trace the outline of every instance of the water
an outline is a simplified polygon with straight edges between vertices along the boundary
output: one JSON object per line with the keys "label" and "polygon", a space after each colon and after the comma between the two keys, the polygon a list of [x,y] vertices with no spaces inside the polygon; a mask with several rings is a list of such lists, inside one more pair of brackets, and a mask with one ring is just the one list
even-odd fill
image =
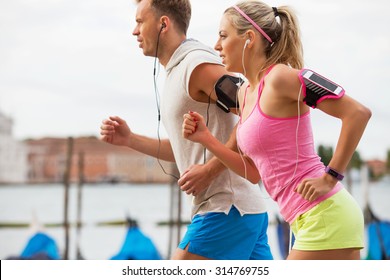
{"label": "water", "polygon": [[[168,227],[157,227],[156,222],[167,220],[169,216],[169,187],[154,185],[119,185],[85,185],[83,189],[82,216],[83,226],[80,239],[81,249],[84,258],[96,260],[109,258],[118,252],[124,240],[126,230],[125,226],[98,226],[97,223],[102,222],[124,220],[127,214],[138,221],[141,228],[155,243],[162,253],[167,252]],[[62,185],[32,186],[0,187],[0,222],[32,222],[34,214],[41,224],[54,223],[59,223],[63,220],[64,212],[64,190]],[[0,229],[0,258],[4,258],[21,252],[32,232],[30,228]],[[70,192],[69,219],[71,223],[76,221],[76,211],[77,191],[76,187],[71,187]],[[46,227],[45,231],[56,239],[60,248],[64,248],[64,232],[62,228]],[[70,259],[75,257],[76,232],[74,228],[70,234]]]}
{"label": "water", "polygon": [[[125,238],[126,226],[97,226],[98,222],[116,221],[125,219],[126,214],[137,220],[142,231],[152,239],[163,257],[168,258],[169,229],[165,226],[158,226],[156,223],[169,220],[170,189],[168,185],[134,185],[124,184],[110,185],[85,185],[83,189],[82,216],[83,226],[79,241],[83,258],[93,260],[103,260],[108,259],[119,251]],[[64,190],[62,185],[30,185],[26,186],[0,186],[0,223],[11,222],[30,223],[36,217],[40,224],[59,223],[63,220]],[[19,255],[33,232],[31,228],[26,227],[22,228],[0,228],[0,259]],[[380,218],[390,220],[390,181],[385,181],[370,184],[368,200],[375,214]],[[275,259],[280,259],[277,241],[276,226],[272,223],[278,212],[276,204],[264,192],[271,222],[268,233],[270,245]],[[69,219],[71,223],[76,221],[77,215],[77,188],[72,185],[70,192]],[[59,227],[48,227],[43,230],[56,240],[60,249],[64,249],[64,230]],[[70,246],[69,259],[76,259],[76,232],[73,227],[70,233]],[[352,193],[360,205],[364,204],[365,197],[359,183],[355,183],[352,189]],[[183,198],[183,220],[189,220],[189,207],[187,199]],[[185,232],[184,226],[181,233]]]}

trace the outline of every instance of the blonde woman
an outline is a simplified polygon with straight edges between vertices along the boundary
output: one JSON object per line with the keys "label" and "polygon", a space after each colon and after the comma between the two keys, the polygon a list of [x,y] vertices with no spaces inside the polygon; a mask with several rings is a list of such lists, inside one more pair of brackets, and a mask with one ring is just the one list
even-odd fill
{"label": "blonde woman", "polygon": [[342,126],[336,149],[328,167],[325,167],[316,153],[310,120],[310,107],[305,104],[304,97],[305,86],[299,77],[304,64],[302,47],[297,19],[290,7],[285,6],[276,8],[259,1],[243,1],[225,11],[220,24],[219,39],[214,48],[219,52],[227,71],[241,73],[248,79],[237,94],[240,107],[240,119],[236,129],[236,136],[240,152],[236,152],[224,146],[210,134],[202,116],[194,111],[184,115],[183,137],[202,144],[225,164],[230,169],[254,183],[261,180],[270,196],[278,203],[281,214],[290,225],[296,241],[287,259],[360,259],[360,251],[364,245],[364,227],[362,211],[354,199],[344,188],[340,180],[360,140],[371,115],[370,110],[345,94],[339,98],[325,99],[318,103],[316,109],[341,120]]}

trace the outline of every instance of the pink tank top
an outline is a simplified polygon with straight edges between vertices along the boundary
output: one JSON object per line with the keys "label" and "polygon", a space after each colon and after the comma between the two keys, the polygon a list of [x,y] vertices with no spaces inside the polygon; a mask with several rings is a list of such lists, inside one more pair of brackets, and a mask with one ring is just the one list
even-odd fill
{"label": "pink tank top", "polygon": [[[253,160],[261,176],[263,185],[273,200],[277,202],[281,214],[287,222],[292,223],[300,214],[304,213],[322,201],[336,193],[342,188],[342,184],[338,183],[331,191],[312,202],[307,201],[300,195],[294,191],[296,185],[305,178],[309,178],[320,177],[324,172],[324,165],[315,151],[310,118],[310,111],[298,117],[284,118],[274,118],[269,116],[262,112],[259,103],[264,84],[264,76],[260,83],[256,105],[246,120],[240,119],[237,132],[237,138],[238,144],[242,151]],[[246,92],[245,92],[243,108],[245,106]]]}

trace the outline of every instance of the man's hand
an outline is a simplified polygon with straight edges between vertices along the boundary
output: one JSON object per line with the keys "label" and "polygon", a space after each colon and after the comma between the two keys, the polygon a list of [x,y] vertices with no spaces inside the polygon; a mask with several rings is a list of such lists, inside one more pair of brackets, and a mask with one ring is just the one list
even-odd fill
{"label": "man's hand", "polygon": [[103,120],[103,121],[100,127],[100,132],[101,136],[100,139],[105,142],[115,145],[124,146],[128,146],[130,138],[132,133],[129,127],[126,122],[122,119],[116,116],[112,116],[107,119]]}
{"label": "man's hand", "polygon": [[196,196],[203,192],[208,188],[212,181],[215,175],[210,174],[209,170],[206,165],[192,165],[185,171],[178,181],[178,185],[180,186],[181,190],[189,194]]}

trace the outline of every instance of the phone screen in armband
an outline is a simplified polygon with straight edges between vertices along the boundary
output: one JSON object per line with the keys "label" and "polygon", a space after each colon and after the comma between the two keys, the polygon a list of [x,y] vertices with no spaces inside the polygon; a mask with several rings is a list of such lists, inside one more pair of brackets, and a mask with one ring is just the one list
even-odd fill
{"label": "phone screen in armband", "polygon": [[217,106],[227,113],[230,112],[230,108],[238,108],[237,94],[238,88],[240,84],[240,79],[237,77],[232,76],[228,75],[223,75],[217,82],[215,86],[215,89],[217,97]]}
{"label": "phone screen in armband", "polygon": [[299,74],[299,78],[302,84],[305,86],[303,90],[304,96],[305,96],[303,100],[307,105],[313,108],[316,108],[317,104],[326,99],[329,98],[337,99],[343,96],[345,91],[341,86],[335,83],[315,72],[309,69],[302,69]]}

